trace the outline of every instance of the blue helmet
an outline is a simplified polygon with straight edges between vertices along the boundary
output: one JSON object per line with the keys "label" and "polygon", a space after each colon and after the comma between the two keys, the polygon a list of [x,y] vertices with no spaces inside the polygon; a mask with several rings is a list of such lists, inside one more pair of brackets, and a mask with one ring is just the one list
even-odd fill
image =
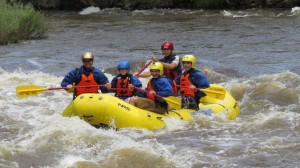
{"label": "blue helmet", "polygon": [[119,71],[119,69],[128,69],[129,72],[130,68],[130,65],[128,61],[121,61],[118,65],[117,67]]}

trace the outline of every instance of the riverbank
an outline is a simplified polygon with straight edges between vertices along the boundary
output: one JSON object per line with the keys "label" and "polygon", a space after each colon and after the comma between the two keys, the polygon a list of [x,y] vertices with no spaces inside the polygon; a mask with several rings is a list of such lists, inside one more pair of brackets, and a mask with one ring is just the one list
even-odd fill
{"label": "riverbank", "polygon": [[14,2],[10,4],[7,3],[6,0],[0,0],[0,16],[2,17],[0,20],[0,45],[11,43],[16,43],[21,40],[42,38],[45,32],[49,29],[49,25],[47,19],[42,13],[35,11],[34,7],[30,4],[24,5],[22,3],[18,3]]}
{"label": "riverbank", "polygon": [[296,6],[300,6],[300,0],[208,0],[190,0],[186,1],[182,0],[155,0],[151,1],[147,0],[126,0],[122,1],[114,0],[74,0],[70,1],[60,0],[51,0],[53,1],[45,0],[34,0],[36,1],[28,0],[20,0],[21,2],[26,3],[32,3],[35,7],[39,9],[56,10],[81,10],[84,8],[91,6],[95,6],[101,8],[111,8],[115,7],[127,10],[133,10],[137,9],[142,10],[142,9],[165,8],[171,8],[194,9],[238,9],[261,8],[291,8]]}

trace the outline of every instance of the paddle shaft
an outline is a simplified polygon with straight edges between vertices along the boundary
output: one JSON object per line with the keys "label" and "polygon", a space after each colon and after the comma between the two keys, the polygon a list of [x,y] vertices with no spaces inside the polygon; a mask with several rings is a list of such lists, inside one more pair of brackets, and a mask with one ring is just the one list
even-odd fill
{"label": "paddle shaft", "polygon": [[[149,92],[145,90],[137,87],[133,87],[136,89],[141,91],[145,93],[147,93]],[[155,96],[157,96],[159,98],[164,98],[162,96],[155,94]]]}
{"label": "paddle shaft", "polygon": [[138,74],[134,75],[138,78],[141,73],[153,62],[151,61],[149,61],[138,73]]}
{"label": "paddle shaft", "polygon": [[[85,86],[75,86],[72,88],[82,88],[93,87],[97,87],[106,86],[104,85],[89,85]],[[55,90],[64,89],[68,89],[65,87],[60,87],[58,88],[48,88],[48,90]],[[126,90],[129,88],[112,88],[109,90]]]}
{"label": "paddle shaft", "polygon": [[[73,86],[73,88],[84,88],[91,87],[95,87],[106,86],[104,85],[90,85],[86,86]],[[41,91],[46,90],[54,90],[67,89],[67,87],[58,87],[54,88],[50,88],[40,89]],[[37,91],[36,89],[35,91]]]}
{"label": "paddle shaft", "polygon": [[[189,86],[177,85],[177,87],[185,88],[189,88]],[[199,91],[203,91],[203,89],[198,88],[194,88]]]}
{"label": "paddle shaft", "polygon": [[[18,97],[23,97],[34,96],[39,94],[43,92],[43,91],[52,90],[56,90],[67,89],[67,87],[61,87],[49,88],[45,88],[40,86],[32,85],[26,85],[24,86],[19,86],[16,88],[16,92]],[[95,87],[106,86],[104,85],[91,85],[87,86],[74,86],[74,88],[82,88],[91,87]],[[128,88],[113,88],[110,90],[123,90]]]}
{"label": "paddle shaft", "polygon": [[54,90],[67,89],[67,87],[59,87],[55,88],[47,88],[47,90]]}

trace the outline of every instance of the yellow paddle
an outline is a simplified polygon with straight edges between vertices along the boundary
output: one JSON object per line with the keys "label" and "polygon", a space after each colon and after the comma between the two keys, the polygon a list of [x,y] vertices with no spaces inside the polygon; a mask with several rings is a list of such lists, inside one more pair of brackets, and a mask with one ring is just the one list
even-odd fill
{"label": "yellow paddle", "polygon": [[[159,98],[160,98],[166,101],[169,106],[175,109],[181,109],[181,99],[178,97],[173,96],[163,97],[159,95],[154,95],[157,96]],[[134,87],[134,88],[143,92],[147,93],[148,91],[145,90],[137,87]]]}
{"label": "yellow paddle", "polygon": [[[43,92],[43,91],[52,90],[57,90],[66,89],[66,87],[49,88],[45,88],[40,86],[32,85],[26,85],[22,86],[18,86],[16,89],[16,95],[21,98],[23,98],[31,96],[35,96]],[[88,87],[96,87],[105,86],[103,85],[90,85],[88,86],[76,86],[73,88]]]}
{"label": "yellow paddle", "polygon": [[181,109],[181,99],[178,97],[173,96],[163,97],[157,95],[158,97],[163,99],[167,102],[169,106],[177,110],[180,109]]}
{"label": "yellow paddle", "polygon": [[31,96],[35,96],[43,92],[44,91],[49,90],[53,90],[66,89],[65,87],[55,88],[44,88],[40,86],[32,85],[27,85],[23,86],[18,86],[16,89],[16,94],[18,97],[23,98]]}
{"label": "yellow paddle", "polygon": [[200,90],[207,94],[207,96],[222,100],[224,99],[226,94],[226,90],[223,86],[214,84],[210,84],[210,87],[208,88],[202,89],[198,89]]}

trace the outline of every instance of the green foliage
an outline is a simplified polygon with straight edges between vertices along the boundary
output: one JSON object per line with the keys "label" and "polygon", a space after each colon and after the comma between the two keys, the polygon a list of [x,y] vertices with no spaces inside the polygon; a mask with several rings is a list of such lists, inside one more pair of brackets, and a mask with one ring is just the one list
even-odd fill
{"label": "green foliage", "polygon": [[15,43],[21,40],[28,39],[38,38],[42,38],[44,34],[49,28],[49,24],[46,17],[42,14],[34,10],[33,6],[30,4],[24,5],[20,3],[16,2],[7,3],[6,0],[0,0],[0,45],[11,43]]}

